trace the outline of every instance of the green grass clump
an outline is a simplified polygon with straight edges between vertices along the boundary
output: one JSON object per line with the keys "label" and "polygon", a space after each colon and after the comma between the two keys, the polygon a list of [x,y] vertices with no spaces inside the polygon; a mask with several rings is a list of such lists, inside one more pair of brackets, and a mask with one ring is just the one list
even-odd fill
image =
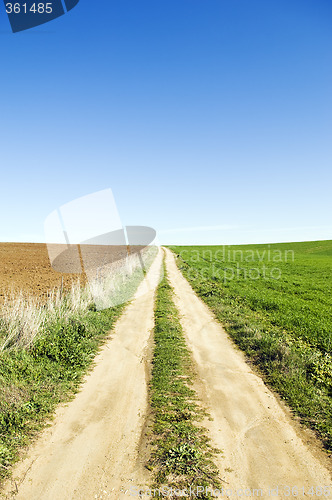
{"label": "green grass clump", "polygon": [[[217,452],[210,447],[203,428],[197,424],[205,414],[204,410],[199,407],[196,394],[191,386],[194,375],[191,358],[186,346],[179,320],[178,314],[172,299],[172,290],[165,277],[158,287],[155,310],[154,349],[152,371],[152,379],[150,385],[150,399],[153,421],[153,452],[149,462],[148,468],[153,471],[154,479],[154,488],[159,488],[163,486],[167,488],[187,489],[191,487],[193,491],[199,486],[209,488],[219,488],[218,471],[212,461],[213,454]],[[211,498],[211,494],[203,492],[196,496],[200,498]]]}
{"label": "green grass clump", "polygon": [[317,431],[325,446],[332,450],[332,358],[331,354],[332,336],[332,241],[217,247],[170,247],[177,255],[178,265],[197,293],[208,305],[232,337],[256,365],[260,367],[270,385],[277,390],[304,422]]}
{"label": "green grass clump", "polygon": [[119,316],[123,306],[101,311],[90,311],[80,318],[60,321],[36,339],[30,348],[15,348],[4,350],[0,353],[0,479],[8,475],[11,465],[19,458],[20,450],[30,442],[36,434],[45,424],[47,417],[51,417],[57,405],[72,398],[77,391],[84,375],[91,366],[92,361],[103,341]]}

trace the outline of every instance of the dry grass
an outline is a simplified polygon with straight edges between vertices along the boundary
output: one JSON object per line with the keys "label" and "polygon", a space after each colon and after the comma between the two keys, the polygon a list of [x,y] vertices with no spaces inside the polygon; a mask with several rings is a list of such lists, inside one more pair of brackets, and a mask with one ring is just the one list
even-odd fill
{"label": "dry grass", "polygon": [[[136,255],[130,256],[125,263],[112,270],[104,268],[89,275],[88,285],[82,286],[79,280],[73,283],[69,291],[63,293],[61,289],[53,289],[49,294],[46,303],[42,303],[33,297],[26,297],[21,293],[15,296],[9,296],[4,299],[0,314],[0,351],[14,347],[29,348],[40,333],[58,322],[66,322],[72,319],[80,319],[92,309],[100,310],[116,306],[131,299],[138,283],[143,278],[145,270],[149,266],[155,255],[154,249],[150,249],[142,255],[143,261]],[[142,270],[142,262],[144,262],[144,267]]]}

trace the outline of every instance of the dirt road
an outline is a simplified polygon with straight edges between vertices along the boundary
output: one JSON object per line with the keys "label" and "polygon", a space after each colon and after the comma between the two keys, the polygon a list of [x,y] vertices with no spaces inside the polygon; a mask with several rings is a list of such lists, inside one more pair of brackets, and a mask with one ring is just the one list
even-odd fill
{"label": "dirt road", "polygon": [[[154,293],[159,279],[162,255],[160,251],[148,274],[148,285],[146,280],[141,284],[134,299],[116,325],[112,338],[104,347],[96,359],[96,365],[93,371],[87,376],[83,387],[74,400],[66,406],[61,406],[51,427],[46,429],[29,452],[28,457],[14,469],[14,476],[18,489],[16,500],[86,500],[129,497],[123,493],[131,485],[147,484],[147,472],[138,460],[138,451],[147,408],[147,389],[146,352],[153,327]],[[7,484],[4,494],[4,498],[12,498],[10,492],[17,489],[13,481]]]}
{"label": "dirt road", "polygon": [[[193,354],[197,372],[201,382],[197,389],[213,420],[205,422],[215,446],[224,452],[218,463],[225,483],[225,489],[232,490],[232,497],[241,497],[235,493],[237,489],[248,490],[241,496],[261,496],[253,494],[253,489],[261,489],[263,498],[286,498],[289,486],[291,499],[296,495],[296,486],[299,498],[321,498],[325,495],[319,490],[310,490],[311,487],[330,486],[329,498],[332,498],[331,477],[328,470],[328,461],[319,450],[309,449],[304,441],[309,434],[299,429],[259,377],[255,375],[246,362],[243,355],[234,345],[207,307],[195,294],[176,266],[173,254],[167,249],[167,268],[171,284],[175,292],[175,303],[182,317],[181,321],[188,344]],[[303,495],[303,491],[306,493],[311,491],[315,494]]]}
{"label": "dirt road", "polygon": [[[149,272],[151,287],[142,296],[143,282],[136,296],[116,325],[112,338],[97,357],[95,369],[87,377],[81,391],[71,403],[58,409],[53,425],[46,429],[29,452],[28,458],[15,467],[14,475],[18,489],[17,500],[82,500],[131,498],[128,489],[150,484],[148,473],[144,466],[144,453],[141,439],[147,410],[147,376],[146,363],[151,355],[147,354],[153,323],[154,293],[160,271],[161,259],[160,253]],[[223,452],[217,459],[224,486],[223,498],[257,497],[264,498],[332,498],[331,478],[328,460],[314,443],[311,434],[303,431],[292,419],[276,398],[247,364],[242,353],[237,349],[207,307],[195,294],[176,266],[173,255],[167,249],[166,260],[170,281],[175,291],[175,302],[180,312],[185,335],[193,356],[198,377],[195,389],[213,419],[204,421],[213,444]],[[10,492],[17,487],[11,481],[6,488],[6,498],[12,498]],[[325,491],[314,488],[330,486],[329,495]]]}

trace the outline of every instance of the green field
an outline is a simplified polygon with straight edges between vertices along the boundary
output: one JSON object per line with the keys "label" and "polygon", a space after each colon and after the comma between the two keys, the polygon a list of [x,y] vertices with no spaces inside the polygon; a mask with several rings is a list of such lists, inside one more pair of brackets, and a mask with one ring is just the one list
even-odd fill
{"label": "green field", "polygon": [[277,390],[301,419],[317,431],[327,448],[332,449],[332,358],[331,354],[332,338],[332,241],[273,244],[269,245],[170,247],[178,256],[178,265],[200,297],[207,303],[232,337],[264,374],[266,381]]}

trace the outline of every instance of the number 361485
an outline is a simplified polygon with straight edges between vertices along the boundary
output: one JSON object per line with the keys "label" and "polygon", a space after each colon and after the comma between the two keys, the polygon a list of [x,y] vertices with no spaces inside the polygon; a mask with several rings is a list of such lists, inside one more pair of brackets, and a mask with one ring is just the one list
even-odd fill
{"label": "number 361485", "polygon": [[52,13],[52,2],[47,2],[49,3],[34,3],[29,7],[26,3],[22,4],[18,3],[6,3],[6,10],[7,14],[12,14],[29,13],[29,12],[37,14],[42,14],[46,13],[48,14]]}

